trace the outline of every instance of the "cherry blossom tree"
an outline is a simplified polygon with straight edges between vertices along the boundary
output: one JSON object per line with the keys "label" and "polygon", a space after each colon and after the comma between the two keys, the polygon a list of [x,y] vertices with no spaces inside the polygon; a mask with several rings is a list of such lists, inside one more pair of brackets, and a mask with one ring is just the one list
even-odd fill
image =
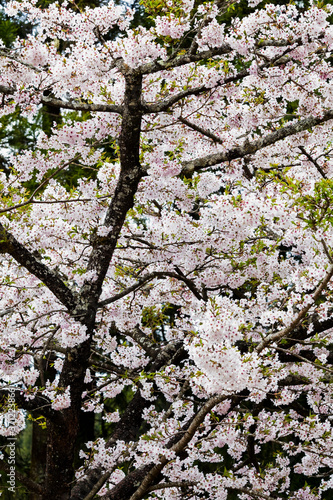
{"label": "cherry blossom tree", "polygon": [[[10,155],[9,167],[0,174],[0,317],[1,435],[8,440],[22,433],[29,418],[46,428],[47,443],[43,481],[36,481],[9,465],[7,445],[1,456],[0,469],[37,498],[138,500],[143,499],[325,499],[333,486],[332,429],[333,319],[333,255],[332,66],[333,31],[330,5],[261,5],[251,0],[249,14],[237,17],[237,4],[218,0],[198,4],[191,0],[145,1],[144,6],[151,17],[146,27],[131,24],[135,12],[113,3],[94,8],[81,8],[66,0],[41,9],[35,0],[8,1],[5,14],[15,17],[22,12],[35,28],[32,34],[1,50],[1,115],[6,117],[18,109],[31,122],[44,104],[61,110],[61,120],[55,121],[49,133],[39,132],[35,148]],[[81,444],[87,413],[102,423],[95,439]],[[81,173],[71,186],[67,181],[75,170]]]}

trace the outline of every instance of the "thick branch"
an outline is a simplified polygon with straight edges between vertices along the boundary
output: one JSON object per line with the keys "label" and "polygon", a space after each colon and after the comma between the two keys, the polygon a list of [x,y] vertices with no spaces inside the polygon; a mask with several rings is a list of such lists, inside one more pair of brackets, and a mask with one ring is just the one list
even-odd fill
{"label": "thick branch", "polygon": [[24,66],[29,68],[38,73],[40,73],[44,71],[44,68],[39,68],[33,65],[14,55],[10,53],[11,52],[7,49],[8,50],[0,50],[0,57],[4,57],[4,58],[12,60]]}
{"label": "thick branch", "polygon": [[106,237],[98,238],[94,242],[87,269],[95,271],[97,279],[85,283],[82,288],[81,295],[81,304],[85,310],[89,304],[95,309],[100,295],[103,283],[127,213],[134,203],[134,196],[137,190],[138,184],[143,174],[139,159],[141,124],[141,109],[142,77],[132,73],[126,77],[126,85],[124,97],[124,107],[119,144],[121,171],[116,188],[105,218],[105,226],[111,230]]}
{"label": "thick branch", "polygon": [[4,85],[0,85],[0,93],[6,95],[10,95],[14,94],[15,90],[14,88]]}
{"label": "thick branch", "polygon": [[[61,412],[52,409],[51,405],[51,401],[46,397],[37,395],[32,399],[27,399],[19,389],[15,389],[15,403],[19,407],[29,412],[35,416],[41,415],[51,420],[56,419],[62,419],[62,415]],[[8,389],[0,389],[0,404],[2,404],[2,399],[7,398],[10,394]]]}
{"label": "thick branch", "polygon": [[195,62],[200,61],[211,58],[216,56],[228,54],[232,51],[231,47],[227,44],[222,44],[222,46],[193,54],[189,52],[176,56],[177,57],[171,56],[167,61],[160,60],[151,62],[143,65],[138,68],[142,75],[150,74],[158,72],[162,70],[167,70],[178,67]]}
{"label": "thick branch", "polygon": [[[64,101],[60,99],[44,96],[41,95],[40,102],[42,104],[54,107],[79,111],[104,112],[122,114],[123,110],[123,107],[119,105],[105,104],[90,104],[71,99]],[[0,85],[0,93],[6,95],[12,95],[16,92],[16,88],[4,85]]]}
{"label": "thick branch", "polygon": [[[245,69],[231,76],[224,78],[221,77],[220,81],[214,87],[208,87],[204,85],[198,87],[190,88],[173,95],[170,97],[151,104],[143,103],[142,109],[145,114],[162,112],[167,110],[176,103],[185,98],[190,96],[194,96],[202,94],[206,92],[212,91],[224,85],[238,81],[248,76],[250,73],[248,69]],[[277,56],[260,65],[257,70],[261,71],[274,65],[278,66],[282,64],[286,64],[290,59],[287,55],[292,49],[288,46],[284,53]]]}
{"label": "thick branch", "polygon": [[[218,47],[199,52],[191,52],[190,49],[187,53],[174,56],[174,55],[165,61],[159,60],[144,64],[138,69],[141,73],[143,75],[155,73],[164,70],[168,70],[195,62],[209,59],[214,57],[228,54],[233,50],[229,44],[225,43]],[[259,48],[268,46],[283,47],[292,47],[303,42],[301,38],[294,40],[283,40],[279,41],[263,40],[258,41],[257,46]]]}
{"label": "thick branch", "polygon": [[135,328],[135,329],[125,333],[125,334],[133,339],[153,360],[157,357],[160,351],[160,349],[156,347],[156,343],[155,345],[150,338],[138,327]]}
{"label": "thick branch", "polygon": [[279,129],[253,142],[245,142],[242,146],[237,146],[225,152],[221,152],[208,155],[204,157],[189,161],[183,162],[183,168],[182,173],[186,175],[191,175],[195,171],[225,162],[229,162],[232,160],[242,158],[250,154],[253,154],[262,149],[288,137],[296,134],[313,127],[324,123],[333,119],[333,110],[329,110],[324,113],[322,117],[309,117]]}
{"label": "thick branch", "polygon": [[[208,413],[218,404],[226,398],[225,396],[215,396],[210,399],[207,402],[196,415],[182,438],[177,443],[170,448],[177,453],[181,452],[190,441]],[[160,463],[156,465],[150,470],[135,493],[131,496],[130,500],[141,500],[144,496],[148,489],[153,483],[154,479],[157,477],[169,460],[163,456],[160,459]],[[104,498],[108,498],[107,494]]]}
{"label": "thick branch", "polygon": [[151,104],[143,104],[143,110],[145,114],[162,112],[167,110],[176,103],[185,98],[191,96],[199,95],[205,92],[213,90],[203,85],[201,86],[187,89],[176,94],[168,98],[162,100],[158,102]]}
{"label": "thick branch", "polygon": [[217,136],[213,133],[197,125],[182,117],[179,117],[179,121],[184,124],[190,128],[211,139],[216,143],[223,144],[223,140],[219,137]]}
{"label": "thick branch", "polygon": [[63,100],[49,97],[41,97],[41,103],[43,104],[61,108],[66,109],[70,109],[78,111],[104,112],[122,114],[123,110],[123,107],[119,105],[101,104],[89,104],[77,101],[72,100],[64,101]]}
{"label": "thick branch", "polygon": [[[241,71],[234,75],[221,80],[213,87],[208,87],[204,85],[187,89],[162,100],[151,104],[143,103],[142,107],[144,114],[157,113],[166,111],[173,105],[186,97],[198,95],[202,94],[206,92],[211,92],[220,87],[227,84],[235,82],[244,78],[250,74],[248,69]],[[259,69],[262,70],[271,64],[271,60],[269,63],[262,64]]]}
{"label": "thick branch", "polygon": [[0,253],[7,253],[13,257],[17,262],[23,266],[32,274],[42,281],[64,306],[70,311],[74,309],[76,302],[74,296],[68,287],[64,283],[57,273],[45,265],[11,235],[0,222]]}
{"label": "thick branch", "polygon": [[89,494],[84,497],[84,500],[92,500],[105,483],[109,478],[111,474],[110,472],[107,472],[103,475],[102,475],[91,490]]}

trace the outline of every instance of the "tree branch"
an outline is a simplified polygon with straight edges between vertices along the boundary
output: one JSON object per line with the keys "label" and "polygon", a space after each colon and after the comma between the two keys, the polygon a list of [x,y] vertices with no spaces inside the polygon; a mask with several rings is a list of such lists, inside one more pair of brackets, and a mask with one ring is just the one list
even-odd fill
{"label": "tree branch", "polygon": [[137,73],[126,75],[126,83],[124,97],[124,108],[122,118],[121,131],[119,139],[119,149],[121,169],[114,195],[109,205],[105,219],[105,226],[109,229],[109,233],[106,237],[98,238],[94,242],[87,269],[95,271],[96,279],[92,281],[86,281],[82,287],[80,295],[81,305],[87,310],[88,303],[95,311],[101,292],[103,283],[124,222],[128,211],[134,205],[134,198],[139,182],[144,174],[140,164],[140,144],[141,122],[142,118],[141,109],[142,79]]}
{"label": "tree branch", "polygon": [[196,53],[192,54],[188,51],[186,54],[174,55],[165,61],[161,60],[155,61],[141,65],[138,69],[142,75],[152,74],[163,70],[167,70],[178,67],[195,62],[201,61],[207,59],[209,59],[216,56],[223,55],[230,53],[233,49],[227,44],[222,44],[221,46],[216,48],[210,49]]}
{"label": "tree branch", "polygon": [[[168,98],[152,104],[143,103],[142,108],[145,114],[155,113],[159,113],[167,110],[176,103],[185,98],[191,96],[199,95],[205,92],[214,90],[211,88],[209,88],[204,85],[201,86],[187,89],[176,94]],[[225,82],[221,82],[218,86],[222,85]]]}
{"label": "tree branch", "polygon": [[15,90],[14,88],[4,85],[0,85],[0,93],[6,95],[10,95],[14,94]]}
{"label": "tree branch", "polygon": [[[177,453],[181,452],[190,441],[208,413],[212,410],[212,408],[224,400],[227,396],[215,396],[210,398],[193,419],[191,423],[181,439],[169,449]],[[130,498],[130,500],[141,500],[156,477],[157,477],[169,460],[163,456],[160,459],[160,463],[152,467],[152,468],[146,476],[137,490]],[[107,494],[104,498],[108,498]]]}
{"label": "tree branch", "polygon": [[333,265],[330,265],[328,270],[322,282],[317,288],[313,294],[311,303],[304,307],[299,313],[289,326],[278,332],[272,333],[267,336],[256,348],[256,352],[260,353],[261,351],[271,343],[279,340],[285,337],[288,337],[290,333],[294,331],[295,328],[297,328],[313,305],[327,286],[329,282],[333,275]]}
{"label": "tree branch", "polygon": [[[173,55],[166,61],[159,60],[141,65],[138,69],[141,73],[143,75],[155,73],[163,70],[167,70],[171,69],[195,62],[213,58],[214,57],[228,54],[233,50],[229,44],[225,43],[218,47],[194,53],[189,49],[185,54]],[[296,44],[297,45],[303,43],[302,38],[298,38],[295,40],[284,40],[278,41],[266,40],[260,40],[257,44],[258,48],[269,46],[272,47],[291,47]]]}
{"label": "tree branch", "polygon": [[73,100],[64,101],[60,99],[49,97],[42,97],[40,102],[43,104],[61,108],[66,109],[70,109],[78,111],[103,112],[122,114],[123,110],[123,107],[119,105],[103,104],[92,104],[94,103],[89,104]]}
{"label": "tree branch", "polygon": [[222,139],[211,132],[207,130],[206,130],[199,126],[194,124],[186,119],[182,117],[179,117],[178,120],[190,128],[211,139],[216,143],[222,144],[224,143]]}
{"label": "tree branch", "polygon": [[276,346],[273,348],[278,351],[289,355],[309,364],[313,366],[317,369],[333,374],[333,369],[330,369],[325,366],[321,365],[318,364],[310,360],[305,357],[291,351],[287,349],[280,348]]}
{"label": "tree branch", "polygon": [[20,243],[16,239],[13,235],[7,231],[0,222],[0,253],[7,253],[13,257],[17,262],[23,266],[32,274],[45,284],[49,289],[66,308],[71,311],[75,308],[76,302],[73,294],[70,290],[64,283],[57,273],[45,265]]}
{"label": "tree branch", "polygon": [[106,472],[105,474],[100,477],[100,478],[95,484],[91,490],[89,494],[84,497],[84,500],[92,500],[105,483],[109,478],[111,474],[111,472]]}
{"label": "tree branch", "polygon": [[[112,104],[92,104],[85,103],[75,100],[70,99],[66,101],[61,99],[44,96],[41,95],[40,99],[40,103],[46,105],[66,109],[70,109],[78,111],[104,112],[122,114],[124,108],[120,105]],[[16,88],[4,85],[0,85],[0,93],[7,95],[12,95],[16,92]]]}
{"label": "tree branch", "polygon": [[208,155],[204,157],[188,161],[183,162],[183,166],[182,173],[186,175],[192,175],[194,171],[209,167],[224,162],[229,162],[232,160],[242,158],[250,154],[253,154],[262,149],[288,137],[296,134],[313,127],[324,123],[333,119],[333,110],[329,110],[324,113],[322,117],[309,117],[281,128],[259,139],[252,142],[247,141],[240,146],[237,146],[225,152],[220,152]]}
{"label": "tree branch", "polygon": [[161,349],[156,347],[156,343],[155,345],[150,338],[138,327],[128,332],[125,332],[125,336],[126,335],[132,338],[148,355],[148,356],[154,360],[158,355]]}
{"label": "tree branch", "polygon": [[153,280],[156,276],[153,273],[141,278],[139,278],[139,282],[132,285],[127,288],[121,292],[113,296],[98,303],[99,308],[103,307],[120,299],[132,292],[140,288],[145,284]]}
{"label": "tree branch", "polygon": [[[144,114],[157,113],[166,111],[173,105],[186,97],[199,95],[205,92],[212,91],[224,85],[235,82],[244,78],[250,74],[249,70],[245,69],[234,75],[221,79],[214,87],[208,87],[204,85],[197,87],[187,89],[176,94],[168,98],[152,104],[142,103],[142,110]],[[258,70],[261,71],[274,65],[278,66],[282,64],[285,64],[291,59],[286,55],[293,50],[293,49],[288,46],[284,53],[277,56],[258,66]]]}
{"label": "tree branch", "polygon": [[323,178],[327,179],[327,177],[325,173],[322,169],[321,167],[315,159],[307,152],[303,146],[299,146],[300,151],[303,153],[316,168],[320,174]]}
{"label": "tree branch", "polygon": [[238,491],[242,493],[246,494],[254,498],[262,499],[267,500],[276,500],[276,498],[262,493],[257,491],[253,491],[246,488],[234,487],[229,487],[229,486],[226,488],[234,491]]}

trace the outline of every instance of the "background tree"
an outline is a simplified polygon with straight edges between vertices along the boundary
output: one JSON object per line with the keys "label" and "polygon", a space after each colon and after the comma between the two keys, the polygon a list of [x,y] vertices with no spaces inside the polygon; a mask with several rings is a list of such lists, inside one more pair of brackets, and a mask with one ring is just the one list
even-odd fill
{"label": "background tree", "polygon": [[[1,271],[1,324],[2,436],[16,435],[23,431],[27,417],[46,428],[47,444],[43,478],[29,478],[18,467],[16,481],[38,498],[107,498],[136,500],[143,498],[324,498],[331,484],[331,280],[333,269],[330,244],[332,231],[331,130],[332,112],[330,7],[308,4],[298,10],[294,5],[238,6],[211,1],[204,5],[187,2],[147,2],[143,6],[148,17],[138,26],[135,14],[111,3],[90,7],[68,2],[35,5],[31,2],[8,2],[5,15],[17,19],[21,15],[34,29],[2,50],[1,71],[2,113],[9,129],[17,111],[35,127],[42,108],[61,110],[53,125],[42,120],[30,145],[9,157],[0,180],[2,189],[0,233]],[[97,414],[91,439],[84,433],[83,414]],[[10,395],[14,388],[16,407],[14,423]],[[6,454],[0,465],[8,473]]]}

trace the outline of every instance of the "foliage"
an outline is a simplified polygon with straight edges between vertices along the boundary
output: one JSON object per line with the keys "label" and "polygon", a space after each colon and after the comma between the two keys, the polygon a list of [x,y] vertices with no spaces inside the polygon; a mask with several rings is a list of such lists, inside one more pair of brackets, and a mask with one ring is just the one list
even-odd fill
{"label": "foliage", "polygon": [[[288,498],[293,500],[327,498],[332,487],[332,288],[333,266],[332,61],[333,33],[330,3],[244,2],[143,0],[128,8],[120,2],[22,1],[5,2],[0,18],[2,97],[0,143],[2,148],[0,218],[0,417],[2,486],[5,498],[74,499],[102,498],[118,500],[207,498],[214,499]],[[11,472],[12,447],[17,436],[15,467]]]}

